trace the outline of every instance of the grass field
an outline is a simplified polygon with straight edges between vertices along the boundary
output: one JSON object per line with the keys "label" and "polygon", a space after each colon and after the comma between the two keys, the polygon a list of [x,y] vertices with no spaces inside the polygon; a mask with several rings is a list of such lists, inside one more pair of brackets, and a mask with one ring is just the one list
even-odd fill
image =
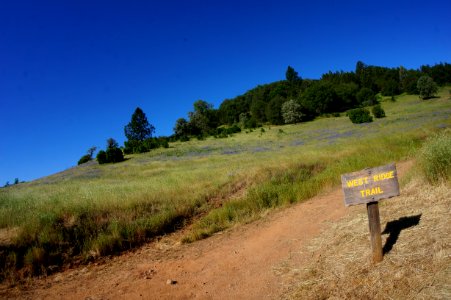
{"label": "grass field", "polygon": [[0,189],[0,279],[17,277],[15,270],[21,270],[21,276],[51,272],[68,263],[84,261],[134,247],[152,238],[192,224],[184,241],[193,241],[238,223],[252,221],[268,209],[306,199],[339,182],[341,174],[414,156],[424,139],[432,133],[451,126],[451,102],[449,88],[440,91],[440,97],[424,101],[415,96],[399,96],[396,102],[386,101],[382,103],[387,116],[372,123],[355,125],[345,116],[326,118],[296,125],[272,126],[241,133],[226,139],[212,139],[171,144],[169,149],[159,149],[145,154],[129,156],[126,162],[110,165],[87,164],[31,182]]}
{"label": "grass field", "polygon": [[[380,203],[380,212],[384,260],[377,264],[372,263],[368,227],[368,217],[365,209],[355,210],[346,217],[333,224],[305,247],[299,250],[302,256],[313,258],[303,265],[284,266],[282,273],[285,278],[290,278],[288,290],[284,296],[288,299],[450,299],[451,295],[450,283],[451,259],[451,221],[449,217],[451,206],[451,187],[449,179],[451,172],[451,136],[449,130],[448,133],[436,136],[425,144],[420,157],[401,188],[401,196]],[[436,159],[428,159],[424,154],[432,149],[437,153]],[[430,167],[440,166],[436,175],[431,176]]]}

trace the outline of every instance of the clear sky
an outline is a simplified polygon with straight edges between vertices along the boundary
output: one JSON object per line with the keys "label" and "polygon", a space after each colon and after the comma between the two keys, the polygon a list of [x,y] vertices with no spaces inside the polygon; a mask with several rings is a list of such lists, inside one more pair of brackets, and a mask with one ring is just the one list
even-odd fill
{"label": "clear sky", "polygon": [[0,142],[0,186],[18,179],[28,181],[60,171],[75,165],[91,146],[105,147],[107,137],[113,137],[122,145],[125,139],[124,129],[137,105],[142,108],[159,135],[170,135],[177,118],[186,117],[194,101],[202,99],[218,107],[223,100],[243,93],[257,85],[283,79],[289,64],[304,78],[318,78],[327,71],[354,70],[357,60],[378,66],[417,68],[421,65],[451,61],[451,1],[264,1],[195,1],[143,1],[95,1],[46,1],[0,0],[0,127],[2,131]]}

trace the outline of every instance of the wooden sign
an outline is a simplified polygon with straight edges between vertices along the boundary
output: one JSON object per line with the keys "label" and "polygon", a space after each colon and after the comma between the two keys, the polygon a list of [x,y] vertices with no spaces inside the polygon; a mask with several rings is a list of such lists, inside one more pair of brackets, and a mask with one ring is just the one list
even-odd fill
{"label": "wooden sign", "polygon": [[397,178],[397,173],[395,164],[390,164],[388,165],[365,169],[361,171],[341,175],[342,185],[344,196],[344,200],[346,206],[376,202],[382,199],[390,198],[399,195],[399,186]]}
{"label": "wooden sign", "polygon": [[369,223],[370,236],[371,240],[373,263],[381,262],[383,258],[380,221],[378,205],[379,200],[393,197],[400,195],[395,164],[386,165],[374,168],[369,168],[361,171],[345,174],[341,176],[343,192],[344,192],[344,201],[346,206],[361,204],[366,204]]}

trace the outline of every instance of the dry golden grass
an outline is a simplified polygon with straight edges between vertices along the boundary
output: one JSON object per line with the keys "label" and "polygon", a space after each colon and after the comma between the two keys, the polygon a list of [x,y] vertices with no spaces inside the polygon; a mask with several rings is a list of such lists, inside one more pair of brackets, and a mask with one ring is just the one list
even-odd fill
{"label": "dry golden grass", "polygon": [[374,265],[371,261],[368,222],[365,206],[358,207],[346,218],[332,225],[308,246],[301,250],[302,254],[313,258],[308,265],[292,267],[290,276],[295,283],[291,286],[287,295],[287,299],[451,299],[451,199],[450,195],[451,189],[449,182],[434,186],[428,184],[417,175],[402,189],[401,196],[380,203],[381,229],[390,232],[382,234],[385,253],[382,263]]}

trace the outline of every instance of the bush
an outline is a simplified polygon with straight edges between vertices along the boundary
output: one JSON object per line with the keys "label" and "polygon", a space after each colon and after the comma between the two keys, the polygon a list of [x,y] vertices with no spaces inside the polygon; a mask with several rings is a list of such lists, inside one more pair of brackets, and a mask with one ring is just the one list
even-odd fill
{"label": "bush", "polygon": [[372,122],[373,120],[368,110],[364,108],[358,108],[350,110],[347,113],[351,121],[356,124],[363,123]]}
{"label": "bush", "polygon": [[107,150],[105,151],[102,150],[98,152],[97,159],[99,163],[100,164],[111,163],[115,163],[119,162],[124,161],[124,155],[122,149],[118,148],[118,143],[113,139],[111,138],[107,140]]}
{"label": "bush", "polygon": [[186,142],[190,140],[190,137],[187,135],[181,135],[179,140],[182,142]]}
{"label": "bush", "polygon": [[371,89],[363,87],[356,95],[356,97],[359,103],[363,106],[368,106],[373,105],[377,103],[377,101],[376,97],[374,93]]}
{"label": "bush", "polygon": [[100,164],[102,165],[107,163],[106,154],[106,152],[102,150],[100,150],[98,154],[97,152],[97,156],[96,158],[99,163]]}
{"label": "bush", "polygon": [[[134,140],[125,141],[124,153],[127,154],[136,154],[148,152],[152,150],[153,149],[161,147],[168,148],[169,148],[169,145],[168,138],[164,137],[160,137],[158,138],[149,138],[142,141]],[[184,142],[183,137],[185,136],[181,136],[180,140]]]}
{"label": "bush", "polygon": [[375,118],[381,118],[385,117],[385,112],[381,106],[382,105],[375,105],[372,109],[372,114],[373,114]]}
{"label": "bush", "polygon": [[222,127],[220,127],[215,130],[215,135],[214,133],[215,138],[227,138],[228,136],[228,134],[226,128]]}
{"label": "bush", "polygon": [[160,142],[160,146],[164,148],[169,148],[169,144],[168,140],[164,140]]}
{"label": "bush", "polygon": [[420,150],[419,161],[420,168],[426,179],[431,183],[437,183],[443,180],[446,181],[451,179],[451,130],[446,131],[429,138]]}
{"label": "bush", "polygon": [[124,153],[127,154],[138,153],[147,152],[145,151],[140,151],[143,150],[141,146],[142,144],[142,142],[141,141],[133,140],[129,140],[124,142]]}
{"label": "bush", "polygon": [[118,148],[108,148],[106,152],[106,158],[107,162],[110,162],[115,163],[124,161],[124,158],[122,150]]}
{"label": "bush", "polygon": [[419,78],[417,82],[417,87],[419,94],[419,95],[422,99],[426,99],[430,98],[434,96],[434,94],[438,92],[438,87],[431,77],[424,75]]}
{"label": "bush", "polygon": [[88,154],[87,154],[83,156],[79,159],[78,164],[79,165],[83,164],[84,163],[88,162],[92,160],[92,157]]}
{"label": "bush", "polygon": [[229,134],[237,133],[241,132],[241,128],[239,126],[235,125],[233,125],[233,126],[226,129],[226,132]]}
{"label": "bush", "polygon": [[107,156],[105,151],[101,150],[102,151],[99,151],[96,158],[99,164],[104,164],[108,162],[107,160]]}
{"label": "bush", "polygon": [[158,148],[160,145],[159,146],[159,141],[155,138],[151,138],[144,140],[142,143],[142,149],[139,151],[142,151],[137,153],[149,152],[150,150]]}
{"label": "bush", "polygon": [[253,117],[252,117],[247,120],[246,121],[244,126],[246,129],[250,129],[257,128],[258,124],[257,120]]}

